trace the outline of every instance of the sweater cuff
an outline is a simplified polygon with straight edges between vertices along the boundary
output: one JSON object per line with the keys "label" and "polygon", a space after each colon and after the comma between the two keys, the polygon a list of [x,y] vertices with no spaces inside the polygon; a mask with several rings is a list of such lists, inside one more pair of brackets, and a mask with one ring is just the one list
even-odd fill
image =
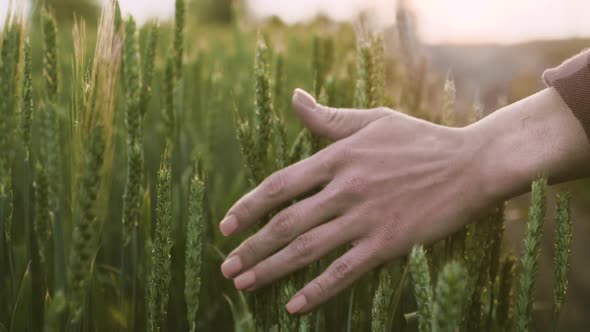
{"label": "sweater cuff", "polygon": [[566,61],[558,67],[546,70],[543,74],[543,80],[547,86],[554,87],[579,121],[580,121],[590,141],[590,48]]}

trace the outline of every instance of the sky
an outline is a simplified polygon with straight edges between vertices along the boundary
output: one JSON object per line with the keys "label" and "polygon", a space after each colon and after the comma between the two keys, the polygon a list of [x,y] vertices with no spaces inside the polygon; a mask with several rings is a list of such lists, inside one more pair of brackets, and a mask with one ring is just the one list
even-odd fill
{"label": "sky", "polygon": [[[480,43],[484,42],[511,43],[535,39],[582,37],[590,37],[590,21],[587,17],[590,12],[590,0],[409,0],[418,15],[418,25],[421,37],[428,43]],[[391,23],[395,20],[396,0],[247,0],[247,9],[258,18],[276,14],[289,24],[308,20],[321,13],[339,21],[350,20],[362,10],[373,10],[376,20],[382,24]],[[165,18],[172,16],[174,11],[174,0],[119,0],[123,12],[133,14],[140,23],[154,16]],[[9,0],[0,0],[0,25],[3,19]]]}

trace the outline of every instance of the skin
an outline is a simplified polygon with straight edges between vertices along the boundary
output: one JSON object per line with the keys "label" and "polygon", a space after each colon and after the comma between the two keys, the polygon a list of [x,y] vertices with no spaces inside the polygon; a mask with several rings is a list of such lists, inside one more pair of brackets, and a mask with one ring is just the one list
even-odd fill
{"label": "skin", "polygon": [[335,109],[319,105],[307,92],[297,89],[293,97],[293,108],[306,127],[315,133],[334,141],[330,146],[310,157],[273,174],[233,205],[219,226],[224,236],[233,236],[248,229],[266,214],[305,193],[317,193],[283,209],[256,233],[244,241],[229,254],[221,269],[225,277],[233,279],[236,289],[254,290],[273,282],[319,259],[342,245],[350,245],[350,249],[335,261],[322,273],[296,293],[285,307],[291,314],[308,312],[346,288],[368,271],[390,260],[407,254],[415,243],[430,244],[451,234],[495,204],[528,191],[531,182],[536,176],[546,175],[551,183],[558,183],[590,176],[590,144],[581,125],[553,88],[547,89],[497,111],[476,123],[463,128],[450,128],[434,124],[385,108],[365,110]]}

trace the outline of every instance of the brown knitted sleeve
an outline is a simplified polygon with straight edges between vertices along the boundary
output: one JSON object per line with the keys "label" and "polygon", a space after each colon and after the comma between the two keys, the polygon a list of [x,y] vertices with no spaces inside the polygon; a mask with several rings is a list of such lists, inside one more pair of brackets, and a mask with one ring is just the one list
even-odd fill
{"label": "brown knitted sleeve", "polygon": [[558,67],[546,70],[543,74],[543,78],[546,84],[555,88],[562,98],[582,124],[590,141],[590,48],[566,61]]}

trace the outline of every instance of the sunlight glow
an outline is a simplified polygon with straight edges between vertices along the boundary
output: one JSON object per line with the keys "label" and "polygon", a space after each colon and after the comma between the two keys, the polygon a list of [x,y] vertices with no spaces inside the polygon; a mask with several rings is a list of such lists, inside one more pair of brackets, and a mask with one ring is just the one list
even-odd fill
{"label": "sunlight glow", "polygon": [[[590,10],[590,0],[408,0],[418,15],[418,26],[422,37],[426,42],[435,43],[510,43],[536,39],[552,39],[590,36],[590,20],[586,17]],[[278,16],[287,23],[307,21],[320,13],[338,21],[351,20],[362,10],[372,11],[378,23],[385,24],[394,22],[395,16],[396,0],[299,0],[295,1],[277,0],[244,0],[249,12],[256,17]],[[168,19],[174,15],[174,0],[119,0],[123,15],[132,14],[140,24],[153,17]],[[3,23],[9,0],[0,0],[0,25]]]}

